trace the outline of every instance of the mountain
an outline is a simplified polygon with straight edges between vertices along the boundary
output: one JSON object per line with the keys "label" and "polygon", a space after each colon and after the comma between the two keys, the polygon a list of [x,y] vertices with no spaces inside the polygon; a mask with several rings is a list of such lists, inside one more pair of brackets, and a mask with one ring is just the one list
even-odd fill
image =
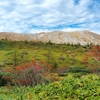
{"label": "mountain", "polygon": [[20,41],[36,41],[34,42],[39,41],[45,42],[52,41],[50,42],[60,44],[64,43],[68,44],[66,43],[71,43],[75,44],[80,43],[82,45],[88,44],[91,43],[96,44],[100,44],[100,35],[89,31],[88,30],[84,30],[82,31],[67,32],[61,31],[45,32],[43,32],[35,34],[21,34],[9,32],[0,32],[0,40],[7,39],[5,40]]}

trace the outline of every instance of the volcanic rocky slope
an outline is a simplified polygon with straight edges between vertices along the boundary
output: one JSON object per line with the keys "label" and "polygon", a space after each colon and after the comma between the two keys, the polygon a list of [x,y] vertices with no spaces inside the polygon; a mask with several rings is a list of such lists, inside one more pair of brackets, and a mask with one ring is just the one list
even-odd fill
{"label": "volcanic rocky slope", "polygon": [[76,44],[80,43],[81,45],[85,45],[91,43],[96,44],[100,44],[100,35],[89,31],[87,30],[83,30],[85,31],[81,31],[67,32],[59,31],[47,32],[43,32],[35,34],[22,34],[14,33],[8,32],[10,33],[6,32],[0,32],[0,40],[4,40],[4,39],[8,40],[17,41],[36,41],[34,42],[39,41],[45,42],[52,41],[50,42],[60,44],[64,43],[68,44],[66,43]]}

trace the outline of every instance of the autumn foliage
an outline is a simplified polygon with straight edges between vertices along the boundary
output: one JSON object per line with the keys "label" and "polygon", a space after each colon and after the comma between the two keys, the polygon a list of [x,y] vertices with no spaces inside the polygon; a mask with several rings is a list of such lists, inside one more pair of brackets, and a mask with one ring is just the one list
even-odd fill
{"label": "autumn foliage", "polygon": [[17,67],[11,66],[9,67],[4,69],[5,74],[6,73],[10,72],[8,73],[11,73],[11,75],[7,75],[3,77],[3,78],[7,80],[9,79],[12,85],[21,86],[35,86],[39,84],[43,84],[42,83],[46,84],[53,81],[57,81],[58,80],[58,76],[56,75],[51,74],[51,72],[53,68],[54,67],[50,64],[47,68],[47,66],[45,66],[45,62],[36,63],[33,59],[28,65],[23,65],[15,66]]}
{"label": "autumn foliage", "polygon": [[88,67],[91,68],[91,73],[95,72],[96,70],[98,72],[100,68],[100,45],[94,45],[92,49],[91,49],[86,53],[84,58],[83,61],[88,63]]}
{"label": "autumn foliage", "polygon": [[91,51],[90,49],[90,51],[93,56],[94,57],[98,60],[100,61],[100,45],[96,45],[96,47],[95,45]]}

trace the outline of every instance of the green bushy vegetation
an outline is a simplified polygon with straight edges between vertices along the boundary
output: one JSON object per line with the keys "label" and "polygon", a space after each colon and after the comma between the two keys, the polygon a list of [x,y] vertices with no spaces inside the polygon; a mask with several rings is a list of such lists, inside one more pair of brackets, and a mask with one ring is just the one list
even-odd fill
{"label": "green bushy vegetation", "polygon": [[96,46],[92,44],[88,44],[84,46],[83,46],[79,44],[72,45],[74,44],[54,44],[49,41],[48,43],[37,42],[19,41],[14,41],[0,40],[0,92],[0,100],[93,100],[99,100],[100,94],[100,46],[98,45]]}
{"label": "green bushy vegetation", "polygon": [[59,81],[51,83],[47,85],[42,84],[35,87],[5,87],[0,88],[0,99],[3,100],[92,100],[90,99],[95,100],[99,100],[100,94],[100,77],[96,75],[88,75],[90,74],[86,75],[82,75],[80,78],[76,78],[74,77],[76,74],[71,75],[70,73],[68,76]]}

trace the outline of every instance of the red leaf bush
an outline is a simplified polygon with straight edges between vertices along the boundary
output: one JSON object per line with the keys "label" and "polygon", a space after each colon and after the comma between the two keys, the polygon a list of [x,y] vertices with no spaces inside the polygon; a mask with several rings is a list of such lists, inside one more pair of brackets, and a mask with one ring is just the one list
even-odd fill
{"label": "red leaf bush", "polygon": [[91,70],[91,73],[97,72],[95,73],[100,73],[100,45],[93,45],[93,47],[86,53],[84,58],[83,61],[84,62],[88,62],[88,66]]}
{"label": "red leaf bush", "polygon": [[43,67],[43,61],[42,64],[40,63],[37,64],[35,61],[33,61],[28,65],[22,65],[14,67],[10,66],[10,67],[5,69],[5,72],[8,72],[12,73],[12,76],[6,76],[3,78],[8,79],[9,77],[12,83],[11,84],[18,86],[35,86],[42,83],[47,84],[47,83],[52,81],[55,80],[53,81],[57,80],[57,79],[53,77],[53,78],[50,77],[50,73],[53,68],[53,67],[54,66],[50,65],[46,67],[45,64]]}

